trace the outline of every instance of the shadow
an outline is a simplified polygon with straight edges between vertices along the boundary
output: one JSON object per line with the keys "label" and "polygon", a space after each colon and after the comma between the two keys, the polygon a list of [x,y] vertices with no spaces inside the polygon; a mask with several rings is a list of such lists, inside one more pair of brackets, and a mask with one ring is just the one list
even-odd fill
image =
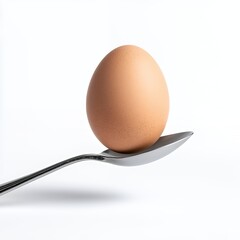
{"label": "shadow", "polygon": [[59,205],[70,206],[74,205],[99,204],[118,202],[124,201],[130,198],[118,192],[114,192],[109,190],[95,189],[73,189],[75,188],[70,189],[62,188],[62,189],[51,187],[47,188],[31,189],[27,191],[15,192],[7,193],[6,195],[0,196],[0,208],[4,207],[19,206],[42,205],[40,206],[47,205]]}

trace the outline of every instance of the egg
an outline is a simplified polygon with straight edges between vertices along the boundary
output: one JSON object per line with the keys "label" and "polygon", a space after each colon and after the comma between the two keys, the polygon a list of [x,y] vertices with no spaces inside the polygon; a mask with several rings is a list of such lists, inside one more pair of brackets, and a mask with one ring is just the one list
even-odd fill
{"label": "egg", "polygon": [[169,112],[169,96],[167,86],[162,72],[158,65],[151,55],[141,48],[133,45],[124,45],[113,50],[104,57],[95,70],[91,79],[88,89],[86,103],[87,116],[92,130],[101,143],[113,151],[124,153],[131,153],[140,151],[154,144],[160,137],[165,127]]}

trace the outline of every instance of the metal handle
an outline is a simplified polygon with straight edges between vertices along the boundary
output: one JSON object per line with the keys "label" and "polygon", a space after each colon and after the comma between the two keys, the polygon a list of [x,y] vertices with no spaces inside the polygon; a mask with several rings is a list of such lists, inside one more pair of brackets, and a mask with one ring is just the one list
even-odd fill
{"label": "metal handle", "polygon": [[80,161],[88,160],[92,159],[93,160],[104,160],[104,157],[100,155],[92,154],[84,154],[86,155],[81,155],[67,159],[43,169],[30,174],[14,180],[5,183],[0,185],[0,196],[4,194],[22,186],[35,180],[53,172],[67,166]]}

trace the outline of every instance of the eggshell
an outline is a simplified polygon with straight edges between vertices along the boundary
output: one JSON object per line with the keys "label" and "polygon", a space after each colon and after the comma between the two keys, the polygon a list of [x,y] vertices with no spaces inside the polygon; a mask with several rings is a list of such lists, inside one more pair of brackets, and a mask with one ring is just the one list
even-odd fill
{"label": "eggshell", "polygon": [[87,94],[87,99],[86,106],[88,119],[93,132],[103,145],[117,152],[129,153],[139,151],[150,146],[156,142],[161,135],[165,127],[167,121],[169,110],[169,98],[167,86],[162,73],[159,67],[153,58],[146,51],[136,46],[127,45],[116,48],[106,55],[97,67],[91,79]]}

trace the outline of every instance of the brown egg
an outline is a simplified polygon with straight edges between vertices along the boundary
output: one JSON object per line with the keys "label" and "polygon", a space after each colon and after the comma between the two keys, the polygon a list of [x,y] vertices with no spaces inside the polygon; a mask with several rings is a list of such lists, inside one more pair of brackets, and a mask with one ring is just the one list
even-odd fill
{"label": "brown egg", "polygon": [[87,98],[87,114],[90,125],[94,133],[101,143],[114,151],[118,152],[129,153],[139,151],[150,146],[156,142],[161,135],[165,127],[167,121],[169,110],[169,98],[167,86],[162,73],[159,67],[153,58],[144,50],[136,46],[127,45],[116,48],[105,56],[96,69],[93,75],[88,89]]}

